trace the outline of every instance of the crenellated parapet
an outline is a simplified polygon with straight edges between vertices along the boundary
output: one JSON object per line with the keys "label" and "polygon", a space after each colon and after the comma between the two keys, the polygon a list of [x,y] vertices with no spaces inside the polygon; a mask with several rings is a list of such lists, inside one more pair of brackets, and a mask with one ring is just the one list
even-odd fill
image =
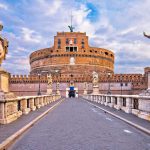
{"label": "crenellated parapet", "polygon": [[[141,85],[145,86],[145,79],[143,75],[141,74],[112,74],[112,76],[110,78],[105,75],[100,75],[99,78],[99,82],[102,83],[106,83],[110,82],[117,83],[119,82],[120,84],[121,82],[128,83],[133,83],[133,84],[135,87]],[[78,74],[76,75],[67,75],[61,74],[58,76],[54,74],[52,76],[54,82],[56,82],[58,80],[60,82],[68,82],[72,81],[79,82],[92,82],[92,75],[85,74],[82,76]],[[37,75],[11,75],[10,79],[10,83],[38,83],[39,81],[39,76]],[[40,76],[40,82],[43,83],[47,83],[47,74],[46,76],[45,74]]]}

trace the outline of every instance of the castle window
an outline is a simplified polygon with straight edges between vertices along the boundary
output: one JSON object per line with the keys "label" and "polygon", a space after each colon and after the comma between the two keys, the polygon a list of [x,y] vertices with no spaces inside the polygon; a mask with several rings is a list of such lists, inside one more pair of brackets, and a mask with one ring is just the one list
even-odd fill
{"label": "castle window", "polygon": [[62,48],[61,47],[61,41],[62,40],[58,39],[58,49]]}
{"label": "castle window", "polygon": [[61,47],[58,43],[58,49],[62,48]]}
{"label": "castle window", "polygon": [[92,52],[92,50],[89,51]]}
{"label": "castle window", "polygon": [[84,39],[82,39],[81,45],[82,43],[82,48],[84,48]]}
{"label": "castle window", "polygon": [[70,51],[69,47],[66,47],[66,52]]}
{"label": "castle window", "polygon": [[61,44],[61,40],[59,38],[58,40],[58,44]]}
{"label": "castle window", "polygon": [[77,51],[77,47],[74,47],[74,51],[76,52]]}
{"label": "castle window", "polygon": [[66,42],[66,44],[69,44],[69,39],[67,37]]}
{"label": "castle window", "polygon": [[77,39],[75,37],[74,42],[74,44],[77,44]]}
{"label": "castle window", "polygon": [[94,52],[97,53],[97,51]]}
{"label": "castle window", "polygon": [[105,52],[105,55],[108,55],[108,52]]}
{"label": "castle window", "polygon": [[125,83],[125,86],[128,86],[128,83]]}
{"label": "castle window", "polygon": [[66,47],[66,52],[77,52],[77,47],[69,46],[71,47],[67,46],[69,47]]}

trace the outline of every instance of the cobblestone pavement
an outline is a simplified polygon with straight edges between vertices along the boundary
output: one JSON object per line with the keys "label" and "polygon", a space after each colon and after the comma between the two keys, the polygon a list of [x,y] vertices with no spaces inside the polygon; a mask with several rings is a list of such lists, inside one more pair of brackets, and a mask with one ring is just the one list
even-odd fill
{"label": "cobblestone pavement", "polygon": [[16,143],[9,148],[12,150],[150,150],[150,136],[143,133],[135,128],[116,118],[108,114],[84,101],[80,99],[76,99],[72,98],[73,99],[67,99],[60,105],[37,123],[18,139]]}
{"label": "cobblestone pavement", "polygon": [[32,111],[27,115],[23,115],[19,118],[13,122],[8,124],[2,125],[1,123],[0,126],[0,143],[4,141],[7,138],[17,131],[30,122],[38,116],[40,115],[47,110],[52,106],[58,102],[57,100],[56,102],[54,102],[50,104],[40,108],[41,109],[34,110],[36,111]]}

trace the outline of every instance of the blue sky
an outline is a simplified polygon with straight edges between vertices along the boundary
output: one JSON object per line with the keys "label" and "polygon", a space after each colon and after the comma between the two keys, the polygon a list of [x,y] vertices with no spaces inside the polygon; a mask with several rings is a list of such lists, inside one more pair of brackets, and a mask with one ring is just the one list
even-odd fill
{"label": "blue sky", "polygon": [[30,53],[38,49],[42,48],[51,47],[53,44],[53,38],[56,34],[57,31],[69,31],[68,27],[67,27],[70,23],[70,15],[72,10],[73,18],[73,23],[75,27],[75,31],[86,32],[89,37],[89,42],[91,46],[101,47],[112,50],[115,54],[115,73],[143,73],[144,67],[150,66],[150,39],[145,38],[143,35],[143,30],[149,34],[150,34],[150,10],[149,8],[150,4],[150,0],[70,0],[4,0],[0,0],[0,22],[2,22],[4,26],[4,30],[1,34],[9,40],[9,53],[7,54],[7,58],[4,62],[2,66],[6,69],[13,74],[28,74],[30,70],[29,59]]}

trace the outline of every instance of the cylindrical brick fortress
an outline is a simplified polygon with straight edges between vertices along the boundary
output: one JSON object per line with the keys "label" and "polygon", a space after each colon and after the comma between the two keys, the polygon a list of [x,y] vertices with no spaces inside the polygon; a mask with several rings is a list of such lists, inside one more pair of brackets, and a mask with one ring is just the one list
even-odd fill
{"label": "cylindrical brick fortress", "polygon": [[114,53],[111,51],[106,49],[93,47],[90,47],[88,43],[88,36],[86,36],[86,33],[76,32],[58,32],[56,37],[55,35],[54,40],[54,46],[50,48],[41,49],[34,52],[30,55],[31,74],[35,74],[39,73],[43,71],[47,71],[50,72],[57,69],[61,70],[61,74],[67,75],[74,74],[72,75],[80,74],[82,75],[86,73],[86,74],[90,74],[94,71],[98,72],[99,74],[101,73],[105,73],[109,72],[113,73],[114,71]]}

